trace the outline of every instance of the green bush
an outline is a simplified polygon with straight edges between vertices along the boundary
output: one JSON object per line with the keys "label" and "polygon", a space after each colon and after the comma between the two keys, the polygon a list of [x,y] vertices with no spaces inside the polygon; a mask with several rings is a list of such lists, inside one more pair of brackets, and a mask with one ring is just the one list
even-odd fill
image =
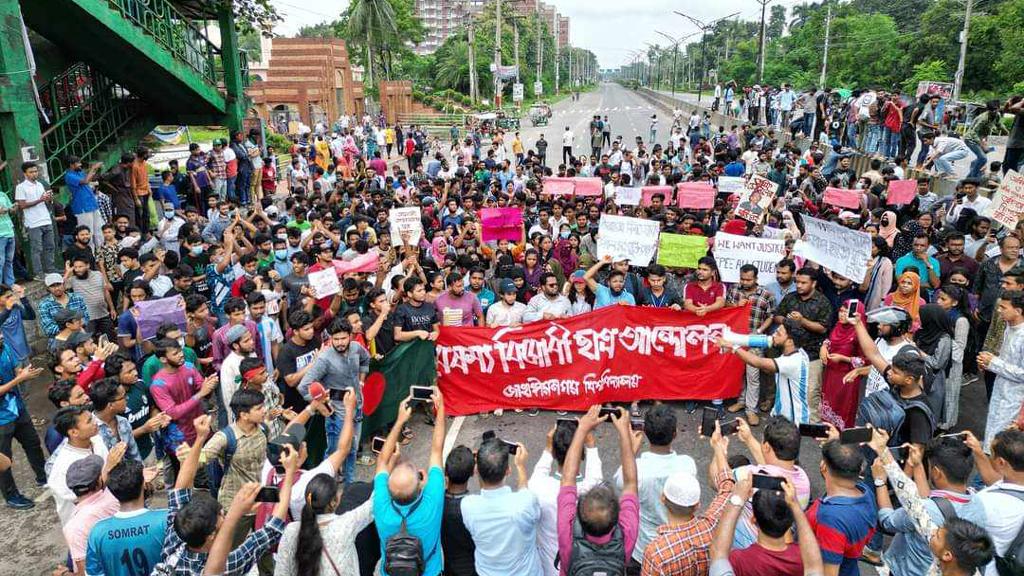
{"label": "green bush", "polygon": [[274,147],[275,151],[279,153],[287,152],[291,147],[291,141],[285,136],[269,130],[266,131],[267,144]]}

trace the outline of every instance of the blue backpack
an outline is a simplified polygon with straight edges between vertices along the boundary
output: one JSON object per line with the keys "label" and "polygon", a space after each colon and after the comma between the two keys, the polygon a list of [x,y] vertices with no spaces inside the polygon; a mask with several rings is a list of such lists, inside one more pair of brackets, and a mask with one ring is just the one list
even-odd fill
{"label": "blue backpack", "polygon": [[223,459],[223,464],[220,459],[214,458],[206,464],[206,470],[208,481],[208,487],[212,496],[217,498],[223,480],[230,466],[233,455],[237,449],[237,438],[232,427],[228,425],[220,431],[226,436],[226,444]]}
{"label": "blue backpack", "polygon": [[911,408],[916,408],[921,410],[927,415],[930,426],[929,436],[934,433],[935,425],[934,415],[928,404],[922,398],[903,399],[891,390],[887,389],[875,392],[869,395],[862,400],[857,413],[856,426],[863,426],[870,424],[875,427],[887,431],[890,437],[889,445],[893,446],[897,445],[897,435],[906,418],[906,409]]}

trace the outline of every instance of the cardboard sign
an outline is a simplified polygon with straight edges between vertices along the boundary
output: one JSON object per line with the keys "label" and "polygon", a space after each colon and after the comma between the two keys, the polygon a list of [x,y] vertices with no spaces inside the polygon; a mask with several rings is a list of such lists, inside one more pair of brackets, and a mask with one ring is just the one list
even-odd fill
{"label": "cardboard sign", "polygon": [[421,212],[418,206],[409,207],[393,208],[389,210],[390,233],[393,246],[403,246],[403,241],[400,235],[404,232],[408,232],[408,245],[413,246],[418,245],[422,234],[422,229]]}
{"label": "cardboard sign", "polygon": [[740,198],[735,212],[736,216],[757,224],[769,210],[775,196],[778,186],[775,182],[754,173],[744,184]]}
{"label": "cardboard sign", "polygon": [[899,205],[908,204],[915,198],[917,184],[917,180],[893,180],[888,183],[887,202],[888,205]]}
{"label": "cardboard sign", "polygon": [[604,184],[602,179],[598,177],[574,177],[575,185],[575,196],[594,196],[598,197],[603,196]]}
{"label": "cardboard sign", "polygon": [[642,199],[642,192],[640,188],[636,188],[617,186],[615,190],[615,204],[622,206],[635,206],[639,205]]}
{"label": "cardboard sign", "polygon": [[680,183],[677,188],[678,204],[679,208],[689,208],[705,210],[713,208],[716,196],[716,192],[714,188],[707,184],[696,182]]}
{"label": "cardboard sign", "polygon": [[657,221],[606,214],[602,214],[599,224],[597,254],[598,258],[602,258],[606,255],[611,256],[614,261],[629,260],[634,266],[646,266],[652,259],[658,246],[658,241],[660,226]]}
{"label": "cardboard sign", "polygon": [[522,212],[520,208],[514,207],[506,207],[502,208],[489,208],[481,209],[480,214],[482,228],[481,233],[481,239],[486,242],[504,239],[519,241],[522,237]]}
{"label": "cardboard sign", "polygon": [[326,269],[315,272],[312,272],[307,275],[310,285],[314,292],[316,298],[320,299],[335,295],[341,291],[341,287],[338,275],[334,269]]}
{"label": "cardboard sign", "polygon": [[708,246],[706,237],[700,236],[664,233],[659,237],[658,256],[657,263],[665,266],[685,268],[696,268],[699,259],[707,254]]}
{"label": "cardboard sign", "polygon": [[543,184],[543,189],[541,193],[552,195],[562,195],[573,196],[575,189],[575,183],[573,178],[544,177],[542,182]]}
{"label": "cardboard sign", "polygon": [[138,302],[132,307],[139,312],[136,320],[142,339],[146,340],[154,337],[162,323],[171,322],[178,326],[182,331],[186,330],[187,325],[184,300],[180,294],[176,296]]}
{"label": "cardboard sign", "polygon": [[641,188],[642,194],[642,206],[652,206],[652,199],[655,194],[662,194],[664,197],[663,205],[669,205],[672,201],[672,192],[673,190],[671,186],[646,186]]}
{"label": "cardboard sign", "polygon": [[728,193],[738,193],[743,190],[745,183],[745,179],[742,177],[720,176],[719,175],[717,188],[719,193],[725,194]]}
{"label": "cardboard sign", "polygon": [[823,203],[843,208],[847,208],[855,210],[859,209],[860,205],[860,195],[858,191],[850,189],[844,189],[831,187],[827,187],[823,196]]}
{"label": "cardboard sign", "polygon": [[867,268],[867,263],[871,256],[871,237],[868,233],[852,230],[838,224],[810,217],[804,215],[805,235],[793,246],[795,255],[815,262],[857,283],[863,281]]}
{"label": "cardboard sign", "polygon": [[1024,175],[1012,170],[1006,173],[990,204],[983,210],[983,214],[1011,229],[1015,228],[1020,218],[1024,213]]}
{"label": "cardboard sign", "polygon": [[758,278],[774,278],[776,264],[785,257],[785,240],[742,236],[718,232],[715,236],[713,252],[723,282],[738,282],[740,277],[740,268],[747,263],[758,267]]}

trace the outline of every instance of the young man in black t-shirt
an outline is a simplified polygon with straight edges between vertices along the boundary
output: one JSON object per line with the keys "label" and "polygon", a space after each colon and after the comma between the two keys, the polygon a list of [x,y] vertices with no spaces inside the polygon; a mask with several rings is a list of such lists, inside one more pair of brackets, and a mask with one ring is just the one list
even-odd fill
{"label": "young man in black t-shirt", "polygon": [[398,344],[418,338],[424,340],[436,341],[439,334],[439,322],[435,305],[426,301],[426,293],[424,281],[416,276],[405,279],[404,288],[408,301],[397,308],[393,318],[394,328],[394,339]]}
{"label": "young man in black t-shirt", "polygon": [[282,345],[277,358],[277,366],[285,385],[281,387],[283,395],[283,406],[298,412],[304,409],[308,403],[297,390],[298,385],[318,354],[321,346],[316,337],[315,322],[312,314],[302,309],[293,312],[287,317],[292,331],[291,337]]}

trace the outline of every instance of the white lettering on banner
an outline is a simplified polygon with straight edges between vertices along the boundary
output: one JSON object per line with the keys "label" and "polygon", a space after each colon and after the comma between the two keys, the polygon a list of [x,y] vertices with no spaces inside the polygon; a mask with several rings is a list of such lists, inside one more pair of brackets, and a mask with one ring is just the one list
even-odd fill
{"label": "white lettering on banner", "polygon": [[602,258],[606,255],[610,256],[615,260],[627,259],[636,266],[646,266],[653,258],[657,248],[660,230],[660,224],[656,221],[606,214],[601,214],[598,235],[598,257]]}
{"label": "white lettering on banner", "polygon": [[759,276],[774,277],[776,263],[786,257],[785,248],[785,240],[740,236],[720,232],[715,236],[713,251],[719,270],[722,282],[739,282],[740,268],[745,264],[752,264],[758,268]]}
{"label": "white lettering on banner", "polygon": [[698,348],[702,354],[707,355],[718,337],[722,335],[727,325],[721,322],[708,325],[670,326],[633,326],[622,328],[586,329],[572,332],[558,323],[552,323],[542,338],[529,338],[510,341],[495,340],[491,343],[468,346],[437,346],[437,357],[441,371],[445,374],[457,372],[467,375],[472,371],[491,375],[496,369],[506,374],[514,370],[572,365],[576,355],[591,361],[614,360],[617,345],[628,351],[646,355],[667,354],[676,358],[687,358],[688,348]]}
{"label": "white lettering on banner", "polygon": [[871,241],[870,235],[864,232],[852,230],[835,223],[804,216],[805,234],[794,246],[794,254],[817,263],[855,282],[859,282],[864,278],[870,257]]}
{"label": "white lettering on banner", "polygon": [[610,373],[610,369],[606,369],[599,375],[592,373],[586,374],[581,380],[573,379],[556,379],[540,380],[531,376],[526,382],[507,385],[502,391],[503,397],[511,399],[525,399],[546,398],[560,396],[579,396],[581,391],[586,394],[598,394],[605,390],[632,389],[639,389],[643,377],[636,374],[629,374],[615,375]]}

